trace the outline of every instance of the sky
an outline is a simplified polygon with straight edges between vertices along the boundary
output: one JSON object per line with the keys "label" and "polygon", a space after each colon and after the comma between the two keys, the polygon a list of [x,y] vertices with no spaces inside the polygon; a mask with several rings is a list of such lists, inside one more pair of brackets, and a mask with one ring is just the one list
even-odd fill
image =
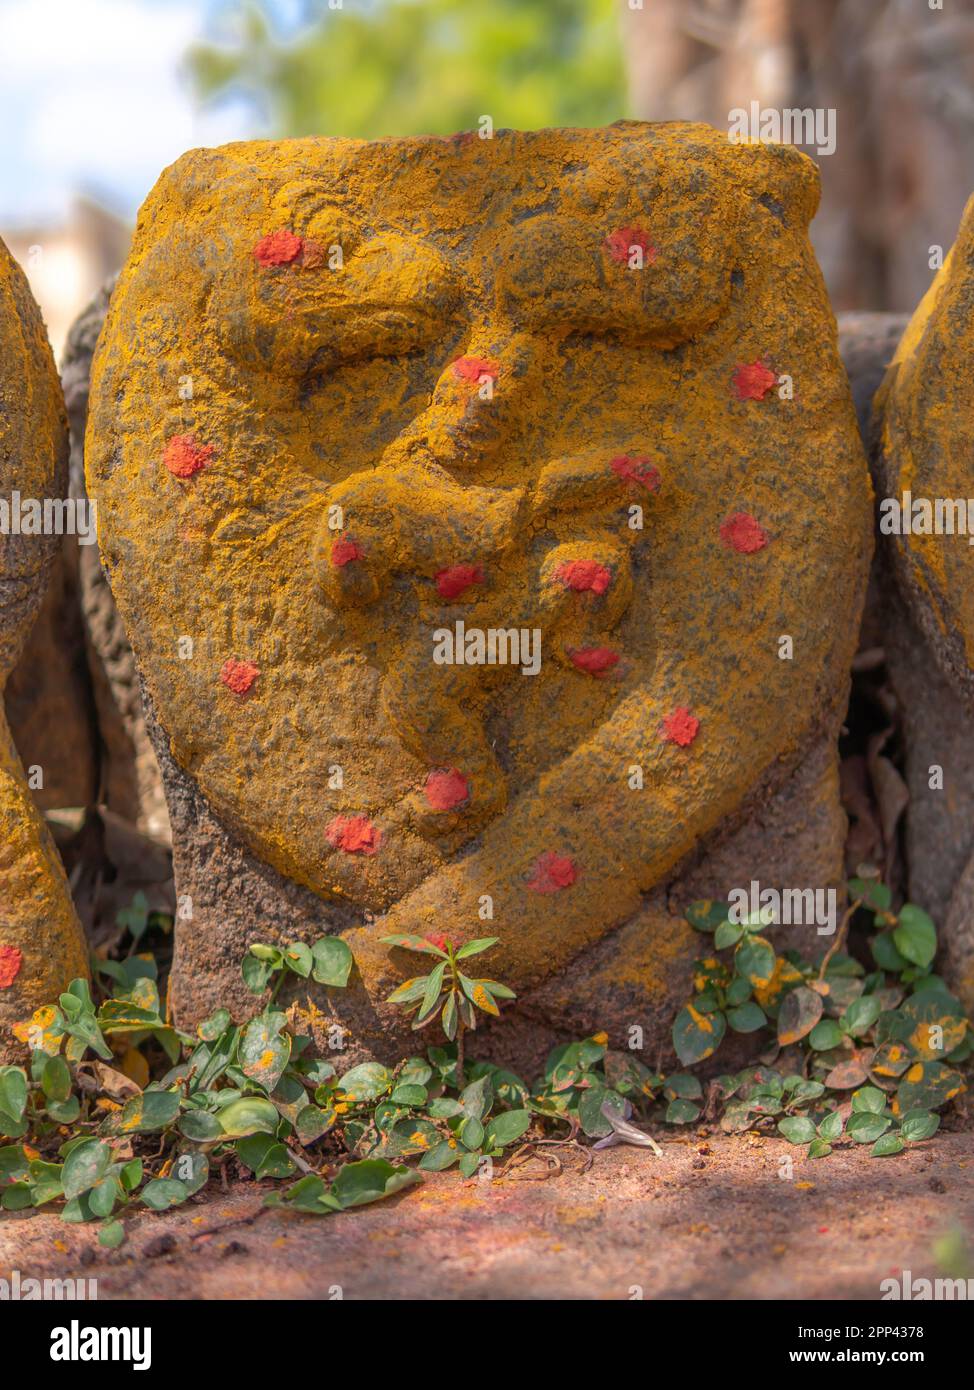
{"label": "sky", "polygon": [[[130,220],[162,169],[188,148],[265,134],[254,111],[229,102],[205,113],[197,110],[180,67],[187,48],[198,38],[219,36],[220,26],[233,22],[233,4],[225,0],[0,0],[0,223],[12,228],[60,221],[76,192],[93,196]],[[303,0],[274,0],[273,8],[282,34],[301,23]]]}

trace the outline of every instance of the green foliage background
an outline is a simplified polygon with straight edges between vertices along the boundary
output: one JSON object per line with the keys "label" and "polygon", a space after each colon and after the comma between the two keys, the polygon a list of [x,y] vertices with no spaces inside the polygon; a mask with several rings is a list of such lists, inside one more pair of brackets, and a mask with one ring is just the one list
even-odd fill
{"label": "green foliage background", "polygon": [[252,100],[268,120],[271,134],[280,136],[323,135],[375,138],[386,135],[445,134],[476,127],[481,116],[490,115],[496,127],[600,126],[628,115],[618,0],[371,0],[345,0],[342,10],[329,10],[326,0],[313,0],[313,23],[295,38],[284,41],[276,33],[268,0],[241,0],[234,37],[226,43],[196,46],[187,59],[196,94],[206,102],[233,95]]}

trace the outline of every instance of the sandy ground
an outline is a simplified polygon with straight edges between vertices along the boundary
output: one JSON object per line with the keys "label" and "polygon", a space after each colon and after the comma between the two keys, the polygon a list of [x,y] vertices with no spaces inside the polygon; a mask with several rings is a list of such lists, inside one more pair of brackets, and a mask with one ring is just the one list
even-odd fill
{"label": "sandy ground", "polygon": [[562,1174],[541,1179],[542,1164],[533,1163],[506,1177],[465,1183],[454,1174],[431,1174],[423,1186],[371,1207],[318,1219],[261,1207],[267,1184],[239,1183],[226,1194],[212,1191],[165,1215],[140,1209],[129,1222],[129,1241],[116,1252],[101,1251],[92,1228],[66,1225],[48,1211],[0,1216],[0,1276],[17,1267],[23,1277],[96,1277],[101,1299],[403,1299],[630,1299],[877,1299],[881,1280],[908,1268],[916,1279],[942,1273],[933,1256],[934,1242],[948,1230],[961,1229],[974,1250],[974,1133],[946,1133],[893,1159],[873,1159],[862,1146],[813,1162],[779,1138],[695,1136],[665,1143],[663,1160],[631,1147],[599,1153],[586,1173],[578,1150],[565,1152]]}

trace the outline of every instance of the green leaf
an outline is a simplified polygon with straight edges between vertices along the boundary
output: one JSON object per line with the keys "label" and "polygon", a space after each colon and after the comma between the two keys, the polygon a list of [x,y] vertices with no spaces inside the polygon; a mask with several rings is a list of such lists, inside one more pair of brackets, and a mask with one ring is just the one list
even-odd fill
{"label": "green leaf", "polygon": [[103,1129],[112,1133],[155,1133],[164,1130],[176,1120],[180,1109],[179,1095],[169,1091],[145,1091],[141,1095],[131,1098],[124,1106],[121,1112],[117,1112]]}
{"label": "green leaf", "polygon": [[764,1026],[768,1022],[765,1013],[755,1001],[750,1000],[735,1008],[728,1009],[726,1017],[729,1025],[736,1033],[746,1034],[756,1031]]}
{"label": "green leaf", "polygon": [[286,1022],[284,1013],[272,1012],[260,1015],[250,1021],[245,1028],[241,1038],[238,1053],[240,1064],[245,1075],[268,1091],[274,1089],[290,1059],[291,1035],[282,1031]]}
{"label": "green leaf", "polygon": [[447,962],[441,962],[427,976],[426,985],[421,1003],[416,1018],[417,1023],[426,1020],[434,1010],[439,1000]]}
{"label": "green leaf", "polygon": [[713,934],[721,924],[727,920],[727,903],[723,901],[703,900],[689,905],[685,910],[685,917],[690,926],[699,932]]}
{"label": "green leaf", "polygon": [[28,1176],[28,1161],[21,1145],[11,1145],[0,1148],[0,1184],[22,1180]]}
{"label": "green leaf", "polygon": [[442,1171],[451,1166],[461,1155],[461,1151],[454,1142],[444,1141],[424,1154],[419,1164],[419,1168],[426,1171]]}
{"label": "green leaf", "polygon": [[925,911],[907,902],[898,914],[898,923],[893,932],[893,937],[896,948],[907,960],[920,967],[925,967],[931,964],[936,953],[937,945],[936,929],[932,920]]}
{"label": "green leaf", "polygon": [[865,1086],[853,1092],[852,1099],[852,1108],[854,1112],[881,1114],[886,1110],[886,1096],[884,1092],[874,1086]]}
{"label": "green leaf", "polygon": [[[24,1114],[28,1092],[27,1075],[23,1068],[12,1066],[0,1067],[0,1133],[14,1138],[19,1137],[23,1130],[19,1128]],[[13,1132],[16,1127],[18,1132]]]}
{"label": "green leaf", "polygon": [[779,1132],[792,1144],[802,1144],[812,1142],[816,1137],[815,1125],[807,1116],[790,1116],[779,1121],[777,1127]]}
{"label": "green leaf", "polygon": [[615,1092],[595,1083],[583,1090],[579,1098],[577,1111],[579,1121],[583,1130],[589,1137],[596,1138],[607,1137],[612,1131],[612,1127],[608,1119],[602,1112],[603,1105],[608,1105],[616,1115],[623,1116],[626,1101]]}
{"label": "green leaf", "polygon": [[302,978],[307,979],[311,973],[313,961],[311,948],[304,943],[296,942],[288,945],[283,952],[284,963],[287,969]]}
{"label": "green leaf", "polygon": [[65,1198],[70,1199],[87,1191],[103,1178],[107,1172],[112,1160],[112,1152],[108,1145],[96,1139],[87,1139],[72,1150],[65,1162],[61,1178]]}
{"label": "green leaf", "polygon": [[401,1004],[412,1003],[422,998],[425,993],[429,975],[412,977],[401,984],[387,999],[387,1003]]}
{"label": "green leaf", "polygon": [[309,1104],[299,1110],[294,1123],[295,1131],[300,1142],[306,1146],[314,1142],[326,1133],[333,1127],[336,1117],[334,1111],[322,1109],[315,1105]]}
{"label": "green leaf", "polygon": [[734,945],[740,940],[744,932],[744,926],[736,922],[726,921],[719,924],[714,934],[714,946],[716,950],[722,950]]}
{"label": "green leaf", "polygon": [[206,1142],[226,1137],[224,1128],[217,1116],[206,1111],[196,1109],[188,1111],[180,1116],[177,1126],[180,1133],[186,1138],[196,1142]]}
{"label": "green leaf", "polygon": [[478,1152],[468,1152],[461,1155],[459,1162],[459,1171],[464,1178],[471,1178],[477,1170],[481,1160],[481,1154]]}
{"label": "green leaf", "polygon": [[483,1119],[489,1111],[493,1100],[493,1092],[489,1074],[485,1074],[467,1085],[460,1096],[460,1103],[465,1113],[479,1120]]}
{"label": "green leaf", "polygon": [[391,1099],[394,1103],[414,1107],[421,1107],[427,1104],[428,1092],[426,1086],[406,1083],[397,1085],[391,1094]]}
{"label": "green leaf", "polygon": [[67,1201],[61,1212],[61,1219],[68,1223],[83,1223],[96,1219],[95,1214],[91,1209],[88,1200],[88,1195],[83,1193]]}
{"label": "green leaf", "polygon": [[256,1178],[260,1179],[265,1177],[286,1178],[294,1176],[295,1166],[285,1146],[267,1134],[255,1134],[239,1139],[235,1145],[235,1152],[244,1165],[254,1173]]}
{"label": "green leaf", "polygon": [[880,933],[872,938],[870,942],[870,949],[877,966],[884,971],[894,974],[898,974],[907,966],[908,961],[897,949],[894,938],[893,930],[889,929]]}
{"label": "green leaf", "polygon": [[421,1181],[419,1173],[405,1166],[392,1164],[382,1159],[371,1159],[347,1164],[342,1168],[332,1184],[330,1191],[344,1209],[370,1203],[392,1195]]}
{"label": "green leaf", "polygon": [[938,1109],[966,1089],[966,1085],[960,1073],[940,1062],[934,1061],[915,1062],[905,1074],[897,1090],[897,1101],[900,1113],[906,1113],[914,1109],[931,1110]]}
{"label": "green leaf", "polygon": [[815,1159],[827,1156],[832,1153],[832,1146],[822,1138],[815,1138],[811,1142],[807,1151],[807,1157],[811,1159]]}
{"label": "green leaf", "polygon": [[848,1033],[855,1037],[860,1037],[867,1033],[877,1021],[882,1010],[881,1001],[874,995],[862,995],[851,1002],[841,1017],[840,1024]]}
{"label": "green leaf", "polygon": [[346,987],[354,961],[353,955],[346,941],[339,937],[323,937],[313,943],[311,950],[313,959],[312,977],[316,982],[332,987]]}
{"label": "green leaf", "polygon": [[381,938],[383,943],[435,956],[442,960],[448,960],[447,953],[426,938],[412,934],[397,934]]}
{"label": "green leaf", "polygon": [[488,1120],[485,1127],[485,1147],[491,1151],[505,1148],[520,1139],[530,1126],[532,1118],[531,1112],[526,1109],[513,1109],[498,1113]]}
{"label": "green leaf", "polygon": [[815,991],[805,986],[798,986],[785,995],[779,1010],[777,1025],[779,1045],[784,1046],[792,1045],[812,1032],[821,1019],[824,1003],[822,996]]}
{"label": "green leaf", "polygon": [[841,1045],[844,1036],[841,1029],[836,1021],[831,1019],[822,1019],[811,1031],[809,1035],[809,1046],[815,1051],[826,1051]]}
{"label": "green leaf", "polygon": [[882,1136],[876,1141],[871,1151],[871,1156],[891,1156],[903,1152],[906,1146],[902,1138],[896,1134],[890,1133]]}
{"label": "green leaf", "polygon": [[735,967],[738,973],[748,979],[753,987],[763,987],[769,984],[774,972],[776,957],[773,947],[761,936],[746,935],[736,949],[734,959]]}
{"label": "green leaf", "polygon": [[163,1211],[183,1203],[190,1195],[185,1184],[174,1179],[153,1179],[143,1189],[140,1195],[144,1204],[154,1210]]}
{"label": "green leaf", "polygon": [[215,1040],[231,1026],[232,1020],[230,1013],[225,1007],[217,1010],[199,1024],[197,1030],[199,1037],[205,1041],[211,1042]]}
{"label": "green leaf", "polygon": [[44,1066],[41,1081],[42,1088],[47,1099],[54,1102],[66,1102],[71,1094],[71,1073],[69,1067],[61,1056],[49,1057]]}
{"label": "green leaf", "polygon": [[456,1037],[458,1022],[457,995],[455,991],[451,991],[444,1006],[441,1019],[441,1026],[446,1037],[451,1041]]}
{"label": "green leaf", "polygon": [[393,1073],[380,1063],[367,1062],[352,1068],[340,1078],[339,1085],[347,1100],[354,1104],[376,1101],[392,1089],[394,1082]]}
{"label": "green leaf", "polygon": [[127,1194],[135,1191],[142,1179],[142,1159],[135,1158],[121,1166],[118,1175],[123,1189]]}
{"label": "green leaf", "polygon": [[457,1131],[457,1136],[462,1144],[469,1150],[479,1151],[484,1141],[484,1127],[480,1120],[472,1116],[465,1116],[459,1125]]}
{"label": "green leaf", "polygon": [[98,1243],[103,1247],[109,1249],[115,1249],[122,1245],[126,1237],[125,1228],[121,1220],[115,1220],[104,1223],[99,1232]]}
{"label": "green leaf", "polygon": [[850,1115],[846,1128],[847,1133],[856,1143],[870,1143],[876,1140],[890,1128],[891,1120],[889,1116],[885,1116],[866,1111],[859,1111]]}
{"label": "green leaf", "polygon": [[854,876],[848,882],[847,887],[850,900],[862,902],[864,906],[869,907],[879,912],[888,910],[892,896],[890,888],[882,883],[877,877],[870,877]]}
{"label": "green leaf", "polygon": [[280,1119],[276,1107],[269,1100],[258,1097],[245,1097],[228,1105],[221,1110],[218,1117],[226,1136],[232,1138],[239,1138],[258,1133],[272,1134],[276,1132]]}
{"label": "green leaf", "polygon": [[487,937],[472,940],[466,943],[455,952],[457,960],[469,958],[474,955],[479,954],[489,949],[498,943],[499,937]]}
{"label": "green leaf", "polygon": [[111,1215],[115,1205],[121,1194],[117,1180],[109,1175],[93,1186],[88,1193],[88,1204],[93,1215],[97,1217],[106,1218]]}
{"label": "green leaf", "polygon": [[691,1003],[680,1010],[673,1024],[672,1037],[674,1048],[681,1063],[685,1065],[693,1065],[711,1056],[717,1049],[725,1033],[725,1019],[722,1013],[701,1014]]}
{"label": "green leaf", "polygon": [[684,1099],[677,1098],[669,1102],[665,1115],[665,1122],[671,1124],[684,1124],[691,1123],[698,1119],[702,1107],[697,1103]]}
{"label": "green leaf", "polygon": [[828,1113],[818,1125],[818,1134],[824,1140],[830,1141],[840,1137],[843,1130],[843,1116],[837,1109]]}
{"label": "green leaf", "polygon": [[703,1093],[700,1080],[691,1073],[673,1073],[666,1077],[664,1083],[664,1094],[669,1099],[680,1099],[697,1100],[702,1098]]}
{"label": "green leaf", "polygon": [[241,965],[241,974],[248,989],[255,995],[261,994],[266,988],[274,972],[274,967],[268,962],[257,959],[254,955],[249,953],[243,957]]}
{"label": "green leaf", "polygon": [[16,1183],[4,1188],[0,1194],[3,1210],[14,1211],[24,1210],[31,1207],[33,1201],[31,1186],[26,1183]]}
{"label": "green leaf", "polygon": [[920,1142],[931,1137],[939,1129],[940,1117],[936,1113],[917,1108],[909,1111],[903,1116],[901,1123],[901,1133],[904,1139],[909,1142]]}
{"label": "green leaf", "polygon": [[252,943],[248,949],[249,955],[271,966],[275,969],[280,968],[283,964],[283,954],[278,947],[265,943]]}

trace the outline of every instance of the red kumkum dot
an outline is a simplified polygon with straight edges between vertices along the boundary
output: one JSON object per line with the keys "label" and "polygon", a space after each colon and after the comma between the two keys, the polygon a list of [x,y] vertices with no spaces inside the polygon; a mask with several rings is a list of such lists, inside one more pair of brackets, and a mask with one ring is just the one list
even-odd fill
{"label": "red kumkum dot", "polygon": [[593,559],[581,559],[562,563],[555,572],[555,577],[567,588],[577,592],[591,591],[599,595],[604,594],[611,584],[612,574],[608,568]]}
{"label": "red kumkum dot", "polygon": [[193,435],[177,435],[170,439],[164,452],[163,459],[164,465],[172,475],[178,478],[189,478],[206,467],[211,460],[215,452],[214,446],[209,444],[198,446]]}
{"label": "red kumkum dot", "polygon": [[761,400],[777,382],[776,375],[765,362],[758,361],[753,363],[739,365],[734,374],[733,383],[739,400]]}
{"label": "red kumkum dot", "polygon": [[610,463],[611,469],[623,480],[641,485],[652,492],[658,491],[661,483],[660,473],[647,456],[635,455],[623,455],[612,459]]}
{"label": "red kumkum dot", "polygon": [[291,263],[298,257],[304,247],[303,239],[288,229],[281,229],[263,237],[253,249],[254,258],[263,266],[269,267]]}
{"label": "red kumkum dot", "polygon": [[483,358],[463,356],[455,360],[452,365],[453,372],[456,377],[471,382],[479,382],[485,375],[495,380],[499,374],[500,369],[497,363]]}
{"label": "red kumkum dot", "polygon": [[560,856],[552,850],[540,856],[533,867],[532,876],[528,881],[527,886],[530,890],[542,894],[551,894],[571,886],[577,881],[578,873],[574,862],[570,857]]}
{"label": "red kumkum dot", "polygon": [[362,853],[366,855],[373,855],[378,851],[381,840],[381,831],[364,815],[348,816],[339,815],[332,820],[326,828],[325,835],[330,844],[346,853]]}
{"label": "red kumkum dot", "polygon": [[0,989],[6,989],[11,987],[22,966],[23,958],[22,952],[18,948],[7,945],[0,945]]}
{"label": "red kumkum dot", "polygon": [[682,747],[687,747],[694,741],[700,726],[700,722],[686,707],[678,707],[674,712],[664,718],[662,728],[662,736],[665,741],[673,742]]}
{"label": "red kumkum dot", "polygon": [[642,249],[644,263],[652,264],[657,258],[658,248],[654,246],[646,232],[638,227],[624,227],[611,233],[606,237],[605,245],[613,261],[619,264],[627,263],[633,246]]}
{"label": "red kumkum dot", "polygon": [[602,674],[616,666],[620,659],[620,654],[612,649],[601,647],[574,649],[568,653],[570,659],[577,668],[589,674],[597,676]]}
{"label": "red kumkum dot", "polygon": [[424,790],[427,803],[436,811],[449,811],[469,800],[470,790],[468,779],[458,769],[442,770],[431,771],[427,778]]}
{"label": "red kumkum dot", "polygon": [[749,513],[739,512],[728,516],[720,526],[720,536],[725,546],[743,554],[756,553],[768,544],[768,535],[753,516]]}
{"label": "red kumkum dot", "polygon": [[449,939],[442,933],[435,933],[431,934],[427,934],[423,939],[440,950],[445,951],[447,948]]}
{"label": "red kumkum dot", "polygon": [[249,692],[260,674],[258,667],[252,663],[229,658],[224,664],[221,670],[220,679],[225,686],[237,695],[243,695]]}
{"label": "red kumkum dot", "polygon": [[364,558],[364,553],[357,543],[349,537],[340,537],[332,546],[330,557],[330,562],[333,567],[343,567],[350,563]]}
{"label": "red kumkum dot", "polygon": [[480,566],[464,563],[460,563],[437,572],[434,578],[439,596],[445,600],[451,600],[461,595],[467,588],[484,583],[484,575]]}

